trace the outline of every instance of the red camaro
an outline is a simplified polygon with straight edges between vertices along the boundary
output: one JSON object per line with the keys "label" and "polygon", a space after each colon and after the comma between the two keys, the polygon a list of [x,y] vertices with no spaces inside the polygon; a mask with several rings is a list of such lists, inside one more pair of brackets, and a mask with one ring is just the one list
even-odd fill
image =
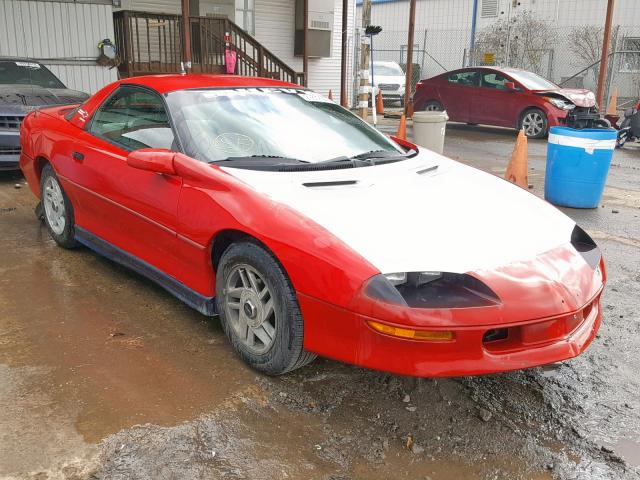
{"label": "red camaro", "polygon": [[145,275],[206,316],[217,314],[237,353],[253,367],[270,374],[281,374],[308,363],[317,354],[376,369],[416,376],[468,375],[524,368],[570,358],[582,352],[595,336],[601,320],[600,297],[606,276],[599,248],[571,219],[524,189],[406,142],[386,137],[334,102],[299,86],[262,78],[192,75],[129,78],[109,85],[78,107],[54,107],[30,113],[23,121],[21,167],[34,193],[42,200],[38,210],[52,236],[61,247],[86,246]]}
{"label": "red camaro", "polygon": [[524,129],[527,136],[534,138],[541,138],[547,135],[550,127],[559,125],[574,126],[578,128],[606,126],[600,118],[593,92],[585,89],[563,89],[534,73],[514,68],[480,67],[473,67],[448,72],[432,78],[418,82],[414,96],[414,107],[416,111],[429,110],[446,110],[451,121]]}

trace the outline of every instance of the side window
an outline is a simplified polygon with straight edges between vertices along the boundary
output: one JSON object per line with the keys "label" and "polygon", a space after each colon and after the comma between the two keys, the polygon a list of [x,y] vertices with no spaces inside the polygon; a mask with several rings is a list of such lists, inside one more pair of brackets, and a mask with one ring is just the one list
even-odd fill
{"label": "side window", "polygon": [[100,106],[93,117],[89,130],[93,134],[103,138],[128,150],[134,150],[142,148],[160,148],[173,149],[174,137],[162,99],[158,95],[139,88],[125,86],[120,88]]}
{"label": "side window", "polygon": [[498,73],[493,72],[489,72],[482,75],[482,86],[487,88],[491,88],[501,90],[506,90],[505,84],[511,81],[502,75]]}
{"label": "side window", "polygon": [[465,71],[452,74],[448,76],[448,82],[454,84],[469,86],[479,86],[479,72],[475,71]]}

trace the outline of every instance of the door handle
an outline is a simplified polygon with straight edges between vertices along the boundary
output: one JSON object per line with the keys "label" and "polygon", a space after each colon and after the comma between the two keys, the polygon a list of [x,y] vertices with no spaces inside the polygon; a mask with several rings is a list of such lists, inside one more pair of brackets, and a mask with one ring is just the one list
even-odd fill
{"label": "door handle", "polygon": [[75,161],[82,162],[84,159],[84,154],[80,153],[81,152],[74,151],[72,154],[73,157]]}

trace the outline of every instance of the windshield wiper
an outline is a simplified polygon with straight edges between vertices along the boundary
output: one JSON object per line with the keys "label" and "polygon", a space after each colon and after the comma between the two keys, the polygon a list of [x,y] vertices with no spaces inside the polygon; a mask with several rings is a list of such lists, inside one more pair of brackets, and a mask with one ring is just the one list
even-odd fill
{"label": "windshield wiper", "polygon": [[290,164],[292,163],[297,164],[301,163],[306,164],[310,162],[303,160],[295,158],[275,155],[253,155],[249,156],[244,156],[228,157],[224,159],[218,160],[214,160],[207,163],[236,162],[246,160],[281,160],[277,165],[286,164]]}
{"label": "windshield wiper", "polygon": [[373,150],[371,151],[362,153],[351,157],[351,159],[358,160],[366,163],[366,165],[375,165],[400,161],[406,159],[409,155],[400,152],[384,150]]}
{"label": "windshield wiper", "polygon": [[389,156],[398,156],[403,155],[399,152],[384,150],[370,150],[372,151],[365,152],[353,156],[350,158],[357,159],[362,159],[381,158]]}

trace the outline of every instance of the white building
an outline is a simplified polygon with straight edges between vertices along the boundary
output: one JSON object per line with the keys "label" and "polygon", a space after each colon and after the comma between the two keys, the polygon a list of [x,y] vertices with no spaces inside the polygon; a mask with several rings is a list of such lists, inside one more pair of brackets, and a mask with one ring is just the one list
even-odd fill
{"label": "white building", "polygon": [[111,0],[98,0],[84,1],[0,0],[0,56],[30,57],[41,61],[69,88],[87,92],[94,92],[103,86],[117,79],[117,70],[98,66],[95,61],[99,54],[97,45],[102,39],[114,37]]}
{"label": "white building", "polygon": [[[138,36],[132,40],[134,44],[142,40],[138,53],[146,56],[147,68],[153,73],[154,66],[160,63],[159,53],[160,43],[145,53],[146,39],[161,35],[163,40],[173,41],[171,71],[177,71],[181,58],[178,15],[181,9],[181,0],[0,0],[0,56],[24,56],[42,61],[70,88],[93,93],[118,77],[118,69],[98,66],[95,61],[99,54],[98,43],[103,39],[117,40],[119,36],[117,20],[114,25],[114,13],[123,11],[173,15],[175,21],[165,18],[139,20],[134,29]],[[300,11],[302,2],[294,0],[191,0],[191,16],[214,20],[225,16],[255,39],[243,35],[237,48],[241,57],[242,48],[263,48],[295,72],[303,72],[303,57],[294,53],[296,30],[296,10]],[[324,94],[332,90],[335,99],[339,99],[342,31],[342,0],[309,0],[310,48],[308,86]],[[348,11],[349,52],[353,53],[355,6],[354,0],[345,0],[349,2]],[[264,70],[264,76],[277,76],[274,72]],[[317,56],[312,55],[318,45],[322,47]],[[351,68],[347,86],[352,87]],[[167,31],[173,24],[174,30],[167,36]],[[138,46],[130,44],[129,49],[136,50]],[[218,44],[224,41],[217,37]],[[168,53],[166,47],[161,54]]]}

